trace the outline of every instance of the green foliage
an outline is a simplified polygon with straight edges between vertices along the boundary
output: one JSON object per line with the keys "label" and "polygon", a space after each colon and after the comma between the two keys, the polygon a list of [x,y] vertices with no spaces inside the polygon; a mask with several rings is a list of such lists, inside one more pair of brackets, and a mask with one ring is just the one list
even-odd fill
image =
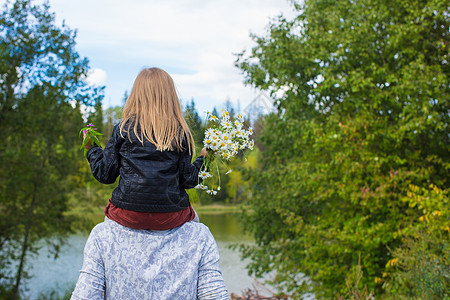
{"label": "green foliage", "polygon": [[226,184],[224,184],[227,194],[227,201],[225,202],[239,203],[243,202],[248,196],[249,191],[251,191],[251,181],[246,180],[246,174],[252,172],[257,166],[259,158],[260,153],[259,148],[255,147],[252,151],[247,152],[241,157],[237,157],[231,161],[228,167],[233,171],[227,175]]}
{"label": "green foliage", "polygon": [[[12,3],[8,1],[3,4],[0,14],[0,141],[0,212],[2,216],[0,223],[0,284],[5,291],[12,287],[12,294],[15,299],[19,296],[21,288],[21,279],[26,276],[27,253],[37,251],[37,241],[51,237],[62,237],[70,231],[72,219],[64,214],[68,209],[67,196],[72,186],[70,178],[77,170],[75,163],[79,154],[77,132],[83,124],[80,105],[91,106],[101,100],[102,88],[90,88],[84,80],[88,70],[87,59],[80,58],[75,49],[75,32],[64,26],[59,27],[55,25],[54,16],[49,10],[48,5],[33,5],[31,1],[19,0]],[[51,238],[47,241],[53,244],[56,254],[64,239]]]}
{"label": "green foliage", "polygon": [[394,258],[388,262],[386,276],[390,279],[386,281],[385,288],[389,295],[404,299],[450,299],[450,264],[449,260],[450,254],[450,249],[448,239],[445,232],[432,233],[425,231],[418,231],[414,237],[410,236],[406,237],[403,242],[403,246],[392,251]]}
{"label": "green foliage", "polygon": [[188,193],[190,203],[198,203],[200,202],[200,198],[198,192],[194,189],[188,189],[187,191],[186,189],[187,195]]}
{"label": "green foliage", "polygon": [[384,284],[385,290],[390,294],[407,299],[446,299],[450,297],[449,291],[450,281],[450,247],[448,238],[450,221],[449,219],[450,211],[448,203],[448,190],[442,190],[432,184],[427,188],[410,185],[407,195],[403,200],[411,207],[417,208],[420,213],[419,221],[414,227],[406,228],[393,235],[402,237],[402,247],[391,250],[393,257],[386,265],[386,272],[382,275],[388,278]]}
{"label": "green foliage", "polygon": [[361,284],[361,280],[363,277],[363,273],[360,261],[358,263],[348,274],[346,280],[347,293],[346,293],[345,297],[338,297],[339,300],[347,299],[354,300],[374,300],[373,292],[368,290],[367,285],[363,287]]}
{"label": "green foliage", "polygon": [[78,158],[76,162],[77,172],[70,175],[69,180],[71,184],[71,188],[67,195],[67,200],[69,209],[65,212],[65,216],[72,219],[71,227],[72,231],[85,232],[89,232],[93,226],[104,220],[104,209],[110,199],[113,189],[117,186],[114,184],[107,185],[99,183],[93,176],[89,164],[77,148]]}
{"label": "green foliage", "polygon": [[[274,97],[280,90],[284,93],[277,99],[278,113],[266,117],[257,143],[262,145],[262,167],[250,175],[253,187],[247,203],[251,212],[245,215],[246,226],[256,239],[257,245],[243,248],[244,256],[252,258],[249,269],[257,275],[276,270],[275,284],[297,296],[312,290],[318,298],[331,298],[349,293],[346,279],[361,259],[362,277],[359,281],[360,285],[382,296],[388,283],[386,265],[392,258],[390,251],[404,246],[404,240],[424,225],[423,219],[434,217],[435,226],[441,230],[441,239],[448,241],[449,230],[448,189],[448,131],[449,67],[448,63],[449,12],[445,1],[388,1],[309,0],[295,5],[298,15],[292,22],[281,17],[270,25],[268,37],[254,37],[257,45],[250,54],[243,53],[238,56],[236,64],[243,70],[247,82],[258,88],[270,90]],[[303,280],[300,274],[306,275],[311,280]]]}
{"label": "green foliage", "polygon": [[85,147],[90,140],[92,144],[92,145],[96,144],[101,147],[102,147],[102,143],[100,141],[98,137],[104,135],[98,131],[97,130],[92,123],[84,127],[79,131],[79,136],[82,136],[83,138],[82,144],[80,149],[84,149],[84,155],[86,155],[87,151]]}

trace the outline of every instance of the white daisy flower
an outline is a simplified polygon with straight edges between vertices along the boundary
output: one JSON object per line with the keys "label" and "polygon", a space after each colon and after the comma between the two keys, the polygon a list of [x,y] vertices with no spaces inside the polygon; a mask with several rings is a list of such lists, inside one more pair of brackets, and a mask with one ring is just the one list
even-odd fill
{"label": "white daisy flower", "polygon": [[228,148],[228,144],[223,141],[221,141],[220,144],[220,149],[224,151],[226,151]]}
{"label": "white daisy flower", "polygon": [[222,133],[221,138],[224,142],[229,143],[231,140],[230,134],[229,134],[225,132],[226,133]]}
{"label": "white daisy flower", "polygon": [[206,192],[211,195],[216,195],[217,193],[217,191],[210,189],[211,190],[207,190]]}
{"label": "white daisy flower", "polygon": [[239,114],[238,113],[236,117],[241,123],[245,120],[244,119],[243,115]]}
{"label": "white daisy flower", "polygon": [[232,122],[227,118],[223,118],[221,122],[221,124],[224,128],[228,129],[232,128]]}
{"label": "white daisy flower", "polygon": [[205,131],[205,135],[208,136],[213,136],[215,133],[215,129],[209,128]]}
{"label": "white daisy flower", "polygon": [[243,124],[243,123],[238,120],[235,120],[233,124],[236,126],[234,127],[241,129]]}
{"label": "white daisy flower", "polygon": [[195,189],[200,189],[204,190],[208,188],[208,187],[202,184],[199,184],[195,186]]}
{"label": "white daisy flower", "polygon": [[233,156],[233,157],[237,154],[239,150],[239,146],[235,146],[237,147],[233,147],[231,151],[231,156]]}
{"label": "white daisy flower", "polygon": [[204,146],[207,148],[209,148],[210,144],[211,146],[212,141],[213,140],[209,138],[205,138],[204,142]]}
{"label": "white daisy flower", "polygon": [[229,118],[230,117],[229,113],[226,109],[222,109],[222,117],[225,118]]}
{"label": "white daisy flower", "polygon": [[231,156],[229,152],[223,152],[221,155],[223,158],[228,160]]}
{"label": "white daisy flower", "polygon": [[213,176],[208,172],[204,170],[202,171],[200,171],[198,177],[203,178],[201,179],[205,179],[211,177]]}
{"label": "white daisy flower", "polygon": [[209,146],[210,149],[216,151],[214,150],[218,150],[219,146],[219,142],[215,140],[213,140],[211,144]]}
{"label": "white daisy flower", "polygon": [[216,122],[220,121],[219,120],[215,115],[212,115],[209,117],[209,121]]}

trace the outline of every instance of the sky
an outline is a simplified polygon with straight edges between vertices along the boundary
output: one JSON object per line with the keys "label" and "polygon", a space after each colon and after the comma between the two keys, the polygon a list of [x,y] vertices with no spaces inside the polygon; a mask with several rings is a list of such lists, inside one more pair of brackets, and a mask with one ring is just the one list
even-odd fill
{"label": "sky", "polygon": [[101,0],[49,0],[50,8],[56,15],[56,21],[58,25],[64,20],[67,27],[77,30],[77,50],[80,55],[89,59],[92,72],[88,78],[91,84],[105,85],[104,107],[122,105],[125,91],[130,92],[137,74],[145,67],[159,67],[168,72],[174,80],[182,105],[194,99],[197,110],[201,115],[214,108],[221,109],[228,98],[236,108],[244,109],[260,92],[249,86],[244,85],[244,76],[240,70],[234,66],[236,54],[255,46],[255,42],[250,38],[250,34],[265,35],[270,21],[282,14],[288,18],[295,15],[289,0]]}

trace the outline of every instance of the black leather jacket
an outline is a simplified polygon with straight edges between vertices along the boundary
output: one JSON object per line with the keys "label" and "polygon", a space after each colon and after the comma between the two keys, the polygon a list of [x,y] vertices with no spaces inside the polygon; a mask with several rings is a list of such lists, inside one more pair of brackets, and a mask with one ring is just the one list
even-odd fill
{"label": "black leather jacket", "polygon": [[192,156],[187,149],[187,145],[183,145],[185,150],[181,152],[176,151],[158,151],[155,145],[146,140],[143,145],[136,137],[130,128],[130,141],[125,130],[120,135],[120,129],[117,123],[113,130],[112,136],[103,151],[101,147],[95,145],[88,150],[87,157],[94,177],[101,183],[110,184],[114,183],[120,174],[119,184],[112,193],[111,201],[113,205],[124,209],[142,212],[173,212],[182,210],[189,206],[189,198],[185,190],[196,186],[199,182],[198,174],[203,162],[203,156],[198,157],[191,165]]}

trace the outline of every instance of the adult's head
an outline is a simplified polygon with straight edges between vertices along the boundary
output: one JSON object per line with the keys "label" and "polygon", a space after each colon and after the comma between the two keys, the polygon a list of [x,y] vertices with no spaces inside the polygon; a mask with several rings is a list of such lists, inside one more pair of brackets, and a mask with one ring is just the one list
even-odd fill
{"label": "adult's head", "polygon": [[[187,144],[190,153],[194,148],[194,143],[192,135],[184,118],[173,80],[169,74],[162,69],[153,67],[144,69],[139,73],[134,83],[133,87],[124,107],[122,115],[122,120],[120,128],[121,133],[127,123],[125,130],[129,131],[129,127],[134,123],[133,131],[141,143],[146,139],[155,145],[159,151],[173,150],[174,145],[177,150],[182,150],[183,137],[187,137]],[[138,130],[139,126],[141,130],[138,135]]]}

